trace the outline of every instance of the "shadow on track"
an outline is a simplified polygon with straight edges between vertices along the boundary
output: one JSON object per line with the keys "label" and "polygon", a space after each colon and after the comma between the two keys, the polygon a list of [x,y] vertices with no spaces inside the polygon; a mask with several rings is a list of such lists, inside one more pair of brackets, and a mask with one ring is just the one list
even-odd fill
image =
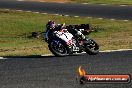
{"label": "shadow on track", "polygon": [[38,55],[34,55],[22,56],[5,56],[2,58],[10,59],[23,58],[60,58],[67,57],[71,56],[69,57],[75,56],[79,56],[84,54],[72,54],[74,55],[69,55],[61,57],[57,57],[53,55],[46,56]]}
{"label": "shadow on track", "polygon": [[30,55],[28,56],[5,56],[2,58],[9,58],[7,59],[16,58],[51,58],[56,56],[47,56],[35,55]]}

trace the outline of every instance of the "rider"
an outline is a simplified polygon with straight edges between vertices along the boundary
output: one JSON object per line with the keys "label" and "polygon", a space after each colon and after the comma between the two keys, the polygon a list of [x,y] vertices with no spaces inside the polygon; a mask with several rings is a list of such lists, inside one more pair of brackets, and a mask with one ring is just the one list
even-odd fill
{"label": "rider", "polygon": [[63,24],[59,24],[55,25],[57,24],[53,21],[49,20],[47,24],[46,25],[47,30],[46,28],[45,40],[46,42],[53,37],[53,32],[56,31],[60,31],[64,29],[65,29],[65,23]]}
{"label": "rider", "polygon": [[[65,23],[60,25],[61,24],[55,25],[57,24],[53,21],[50,21],[50,19],[46,25],[47,30],[46,31],[46,35],[45,40],[48,41],[48,39],[52,38],[53,34],[51,34],[55,31],[59,31],[66,28],[65,25]],[[73,36],[77,36],[81,38],[83,40],[85,40],[86,39],[82,32],[83,30],[84,32],[84,29],[80,29],[78,30],[74,28],[70,29],[72,28],[67,28],[67,32],[68,30]]]}
{"label": "rider", "polygon": [[54,35],[52,33],[56,30],[54,30],[56,27],[56,23],[54,21],[50,21],[50,19],[46,25],[46,28],[45,41],[49,41],[47,40],[49,39]]}

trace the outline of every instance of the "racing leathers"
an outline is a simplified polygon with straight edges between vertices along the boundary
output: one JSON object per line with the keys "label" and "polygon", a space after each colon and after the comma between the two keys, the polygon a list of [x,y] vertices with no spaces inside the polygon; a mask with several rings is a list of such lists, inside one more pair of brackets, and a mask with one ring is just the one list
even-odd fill
{"label": "racing leathers", "polygon": [[59,31],[63,29],[67,29],[67,31],[71,33],[73,36],[78,37],[83,40],[85,40],[85,37],[82,32],[85,30],[83,29],[79,29],[71,28],[67,28],[65,27],[65,23],[60,25],[55,25],[55,22],[53,21],[49,21],[46,26],[47,30],[46,29],[45,41],[47,41],[53,37],[53,32],[55,31]]}

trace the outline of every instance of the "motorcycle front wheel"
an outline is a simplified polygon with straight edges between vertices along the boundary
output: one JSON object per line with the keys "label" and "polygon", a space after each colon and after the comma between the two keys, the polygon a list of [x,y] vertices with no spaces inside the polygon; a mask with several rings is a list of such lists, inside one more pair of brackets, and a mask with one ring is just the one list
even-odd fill
{"label": "motorcycle front wheel", "polygon": [[53,42],[49,43],[48,48],[49,46],[49,50],[56,56],[60,56],[58,57],[62,56],[66,56],[68,53],[69,52],[68,49],[67,45],[63,42],[61,41],[51,41]]}
{"label": "motorcycle front wheel", "polygon": [[99,45],[92,39],[88,40],[91,41],[89,43],[85,44],[85,52],[90,55],[95,55],[99,53]]}

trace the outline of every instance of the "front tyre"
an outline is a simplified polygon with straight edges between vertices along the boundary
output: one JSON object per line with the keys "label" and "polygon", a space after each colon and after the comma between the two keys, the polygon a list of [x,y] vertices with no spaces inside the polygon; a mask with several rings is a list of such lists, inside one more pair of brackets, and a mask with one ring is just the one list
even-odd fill
{"label": "front tyre", "polygon": [[90,55],[95,55],[99,53],[99,46],[93,39],[89,39],[88,41],[89,42],[85,44],[85,52]]}
{"label": "front tyre", "polygon": [[69,52],[68,47],[63,41],[52,41],[51,44],[50,42],[48,46],[50,51],[56,56],[66,56],[68,53]]}

